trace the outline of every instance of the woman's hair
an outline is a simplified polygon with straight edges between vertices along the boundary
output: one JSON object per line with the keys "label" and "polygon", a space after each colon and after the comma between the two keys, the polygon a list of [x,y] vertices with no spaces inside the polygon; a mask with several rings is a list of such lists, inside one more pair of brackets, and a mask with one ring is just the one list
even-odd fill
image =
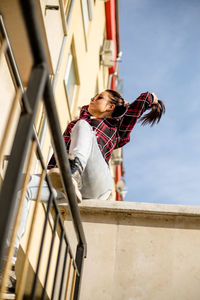
{"label": "woman's hair", "polygon": [[142,125],[150,124],[150,126],[153,126],[154,124],[159,122],[161,118],[163,113],[165,113],[165,107],[164,103],[160,100],[159,99],[157,104],[153,104],[147,109],[151,109],[151,111],[140,118],[140,120],[142,123]]}
{"label": "woman's hair", "polygon": [[125,101],[121,95],[117,92],[113,90],[107,89],[106,92],[108,92],[110,97],[110,102],[111,104],[115,104],[115,108],[112,114],[112,117],[118,117],[125,113],[126,109],[125,105]]}
{"label": "woman's hair", "polygon": [[[142,123],[142,125],[150,124],[152,126],[160,121],[161,118],[163,113],[165,113],[165,107],[164,103],[160,100],[159,99],[157,104],[153,104],[147,109],[151,109],[152,110],[140,118],[140,120]],[[106,92],[108,92],[110,97],[110,103],[115,104],[116,106],[113,112],[112,116],[114,117],[118,117],[122,115],[126,110],[125,101],[119,93],[113,90],[107,89]]]}

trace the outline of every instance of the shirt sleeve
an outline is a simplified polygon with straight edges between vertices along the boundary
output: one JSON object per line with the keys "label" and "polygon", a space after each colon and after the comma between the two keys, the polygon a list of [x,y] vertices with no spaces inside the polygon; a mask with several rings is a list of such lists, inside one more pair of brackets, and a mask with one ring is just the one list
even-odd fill
{"label": "shirt sleeve", "polygon": [[80,117],[81,119],[86,117],[86,118],[90,116],[90,112],[89,114],[88,109],[89,105],[86,105],[81,108],[79,119]]}
{"label": "shirt sleeve", "polygon": [[151,105],[153,101],[153,96],[148,92],[144,93],[142,93],[135,101],[130,104],[126,112],[121,119],[119,124],[118,131],[118,139],[117,148],[121,147],[130,141],[130,134],[137,121],[145,111],[146,109],[150,108]]}

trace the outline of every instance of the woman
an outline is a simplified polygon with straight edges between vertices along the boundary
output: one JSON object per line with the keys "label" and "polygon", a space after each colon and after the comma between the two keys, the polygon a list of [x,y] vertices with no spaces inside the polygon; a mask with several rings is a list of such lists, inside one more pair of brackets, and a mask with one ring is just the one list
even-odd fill
{"label": "woman", "polygon": [[[151,109],[151,111],[140,119],[143,125],[149,123],[152,125],[156,122],[159,122],[163,112],[165,111],[165,107],[162,101],[158,100],[157,96],[153,93],[142,93],[134,102],[130,104],[124,100],[118,92],[108,89],[92,98],[90,104],[82,107],[79,119],[71,122],[68,126],[64,134],[65,143],[69,155],[69,159],[72,175],[73,182],[79,203],[82,199],[107,199],[112,191],[112,178],[108,166],[108,162],[114,149],[121,147],[130,141],[130,133],[137,121],[146,110]],[[48,167],[50,169],[49,174],[54,188],[63,192],[61,180],[58,168],[55,168],[56,162],[53,155]]]}
{"label": "woman", "polygon": [[[72,179],[79,203],[82,199],[95,199],[104,200],[108,198],[112,190],[112,179],[108,164],[110,158],[113,150],[123,146],[130,141],[130,134],[139,117],[143,125],[158,123],[162,115],[165,111],[165,107],[162,101],[158,100],[157,96],[153,93],[146,92],[141,94],[134,102],[130,104],[123,99],[120,94],[113,90],[108,89],[92,98],[90,104],[82,107],[79,119],[73,121],[68,125],[64,135],[65,142],[72,174]],[[25,229],[30,204],[30,200],[36,199],[40,179],[40,175],[32,175],[29,182],[26,194],[20,223],[15,244],[15,253],[12,259],[12,268],[10,273],[7,291],[9,293],[14,293],[16,284],[15,265],[20,241]],[[58,202],[63,200],[63,189],[59,170],[56,166],[56,161],[53,155],[48,166],[54,194]],[[45,203],[49,198],[49,189],[46,181],[44,181],[42,186],[40,200]],[[150,109],[150,112],[141,117],[144,112]],[[17,196],[20,197],[20,191]]]}

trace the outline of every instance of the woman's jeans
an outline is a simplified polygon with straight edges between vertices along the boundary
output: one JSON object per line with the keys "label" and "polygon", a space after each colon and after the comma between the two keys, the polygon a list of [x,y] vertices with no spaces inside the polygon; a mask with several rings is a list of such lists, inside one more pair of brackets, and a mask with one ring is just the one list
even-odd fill
{"label": "woman's jeans", "polygon": [[83,186],[81,190],[82,198],[85,199],[95,199],[106,200],[109,196],[112,190],[112,177],[108,165],[104,159],[102,154],[97,143],[97,139],[95,133],[92,128],[87,121],[83,120],[79,120],[71,130],[71,142],[69,150],[69,155],[77,156],[79,158],[84,170],[82,176]]}
{"label": "woman's jeans", "polygon": [[[79,120],[71,130],[71,142],[69,152],[69,156],[77,156],[82,164],[84,170],[82,176],[83,186],[81,190],[82,198],[85,199],[92,199],[107,200],[112,190],[112,177],[108,166],[104,159],[97,143],[96,135],[92,128],[87,121],[83,120]],[[27,217],[28,215],[30,204],[30,200],[35,200],[37,195],[40,179],[40,175],[32,175],[28,185],[23,207],[20,223],[15,244],[15,254],[12,259],[12,263],[15,264],[17,251],[18,250],[21,238],[25,230]],[[50,194],[48,186],[46,181],[44,180],[41,190],[40,199],[41,202],[47,202]],[[62,201],[63,197],[60,192],[53,189],[53,192],[57,201]],[[20,197],[20,192],[18,192],[18,197]]]}

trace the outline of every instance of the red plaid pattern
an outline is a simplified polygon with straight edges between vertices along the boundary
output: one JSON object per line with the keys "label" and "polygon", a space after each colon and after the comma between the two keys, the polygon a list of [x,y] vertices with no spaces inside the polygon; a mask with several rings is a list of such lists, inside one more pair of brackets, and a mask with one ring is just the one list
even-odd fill
{"label": "red plaid pattern", "polygon": [[[144,112],[147,109],[151,106],[153,99],[152,95],[147,92],[141,94],[134,102],[129,105],[127,110],[121,117],[115,118],[91,118],[91,115],[88,111],[88,105],[82,107],[79,119],[75,120],[69,123],[64,133],[64,137],[66,148],[68,153],[71,140],[70,135],[71,130],[78,120],[83,119],[87,121],[92,127],[96,134],[98,144],[101,152],[103,156],[107,163],[108,163],[114,149],[120,148],[130,141],[130,134],[132,130],[138,119]],[[49,169],[56,166],[56,162],[54,156],[52,156],[48,166]]]}

